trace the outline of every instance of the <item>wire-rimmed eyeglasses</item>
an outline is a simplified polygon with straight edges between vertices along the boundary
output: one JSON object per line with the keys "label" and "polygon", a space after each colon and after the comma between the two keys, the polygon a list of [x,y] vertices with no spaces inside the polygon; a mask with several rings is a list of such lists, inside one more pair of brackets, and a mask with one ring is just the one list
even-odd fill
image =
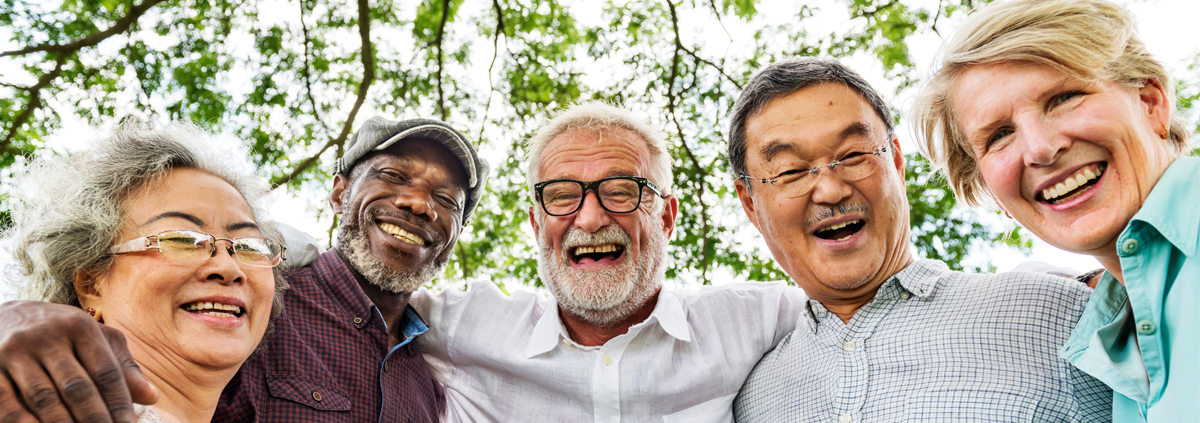
{"label": "wire-rimmed eyeglasses", "polygon": [[546,213],[552,216],[564,216],[577,212],[582,205],[584,197],[589,190],[595,192],[602,208],[613,213],[630,213],[638,208],[646,195],[643,188],[649,188],[653,194],[662,197],[661,190],[646,178],[630,176],[615,176],[587,182],[568,179],[556,179],[539,182],[534,186],[538,202]]}
{"label": "wire-rimmed eyeglasses", "polygon": [[806,194],[814,188],[819,177],[819,171],[825,167],[845,181],[857,181],[867,177],[879,168],[879,163],[875,158],[888,151],[888,147],[884,146],[871,151],[868,147],[851,148],[840,154],[838,159],[825,165],[815,166],[806,161],[797,159],[780,163],[776,168],[782,171],[770,178],[759,178],[743,174],[739,178],[777,186],[788,196],[801,196]]}
{"label": "wire-rimmed eyeglasses", "polygon": [[183,229],[179,230],[171,230],[130,240],[110,247],[109,254],[121,254],[156,249],[164,256],[175,261],[186,262],[200,261],[215,256],[218,241],[229,241],[231,246],[225,250],[240,262],[247,265],[259,267],[275,267],[283,261],[286,248],[281,244],[266,237],[254,236],[237,237],[232,239],[222,238],[201,231]]}

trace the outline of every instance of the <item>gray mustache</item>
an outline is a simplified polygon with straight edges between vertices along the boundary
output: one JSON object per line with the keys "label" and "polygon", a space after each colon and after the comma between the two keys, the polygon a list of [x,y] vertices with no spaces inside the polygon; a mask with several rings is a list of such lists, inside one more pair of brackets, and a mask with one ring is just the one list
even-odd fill
{"label": "gray mustache", "polygon": [[825,220],[832,218],[840,214],[847,214],[856,212],[860,212],[866,214],[870,214],[870,208],[864,203],[858,202],[842,204],[834,207],[817,206],[816,210],[810,213],[810,215],[805,221],[805,226],[810,228]]}

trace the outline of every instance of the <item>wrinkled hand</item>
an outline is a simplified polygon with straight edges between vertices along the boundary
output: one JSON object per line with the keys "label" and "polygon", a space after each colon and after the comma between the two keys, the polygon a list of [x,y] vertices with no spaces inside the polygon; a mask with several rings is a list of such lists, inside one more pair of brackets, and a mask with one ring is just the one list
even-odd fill
{"label": "wrinkled hand", "polygon": [[123,335],[118,331],[95,322],[88,314],[75,307],[50,303],[15,301],[0,304],[0,419],[0,423],[17,422],[135,422],[137,418],[131,403],[152,404],[158,400],[158,392],[147,380],[131,357]]}

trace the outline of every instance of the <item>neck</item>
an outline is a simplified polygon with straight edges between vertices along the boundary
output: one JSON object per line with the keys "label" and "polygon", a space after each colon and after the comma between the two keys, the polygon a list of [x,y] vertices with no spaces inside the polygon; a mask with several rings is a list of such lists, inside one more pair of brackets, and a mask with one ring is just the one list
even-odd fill
{"label": "neck", "polygon": [[339,257],[351,271],[360,287],[380,312],[387,327],[389,338],[389,350],[397,345],[405,339],[403,332],[403,318],[411,293],[395,293],[382,290],[376,285],[368,281],[349,263],[342,251],[337,249]]}
{"label": "neck", "polygon": [[1094,256],[1109,273],[1112,274],[1117,281],[1124,284],[1122,270],[1119,256],[1116,254],[1115,245],[1110,248],[1112,250],[1107,254]]}
{"label": "neck", "polygon": [[[898,243],[899,251],[893,251],[886,257],[880,272],[876,273],[868,282],[864,284],[857,295],[853,294],[845,298],[841,298],[825,300],[820,300],[827,310],[836,315],[845,323],[849,323],[853,316],[864,306],[874,300],[878,290],[886,281],[910,265],[915,261],[906,243]],[[907,237],[907,231],[903,234]]]}
{"label": "neck", "polygon": [[142,372],[147,378],[160,392],[159,401],[153,406],[166,421],[193,422],[211,422],[223,389],[236,374],[239,366],[222,369],[216,369],[198,365],[186,361],[147,354],[155,349],[146,348],[136,342],[130,342],[131,353],[141,368]]}
{"label": "neck", "polygon": [[588,346],[602,346],[608,341],[620,335],[627,333],[630,327],[646,320],[652,313],[656,305],[661,290],[651,297],[641,306],[628,316],[615,324],[610,326],[599,326],[578,317],[559,306],[559,316],[570,338],[579,345]]}

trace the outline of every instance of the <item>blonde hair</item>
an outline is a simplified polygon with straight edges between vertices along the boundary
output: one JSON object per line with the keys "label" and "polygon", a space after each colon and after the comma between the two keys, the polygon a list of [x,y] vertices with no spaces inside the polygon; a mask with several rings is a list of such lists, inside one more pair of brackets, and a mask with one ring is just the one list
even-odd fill
{"label": "blonde hair", "polygon": [[659,187],[664,196],[672,192],[673,178],[671,167],[671,158],[668,152],[666,141],[661,133],[626,109],[597,101],[591,101],[572,106],[560,113],[536,133],[528,142],[526,160],[528,184],[531,194],[536,183],[540,181],[538,166],[542,155],[547,145],[556,137],[567,132],[584,132],[601,133],[608,130],[621,129],[628,130],[644,140],[648,149],[650,168],[646,177]]}
{"label": "blonde hair", "polygon": [[[1143,86],[1147,80],[1158,81],[1167,93],[1169,104],[1175,105],[1173,86],[1162,64],[1153,58],[1137,35],[1132,17],[1120,6],[1104,0],[1014,0],[990,4],[972,13],[943,48],[935,69],[916,99],[912,113],[922,150],[935,165],[945,170],[950,184],[959,199],[972,206],[984,204],[990,194],[960,122],[956,118],[951,99],[960,76],[974,66],[1011,62],[1022,62],[1046,66],[1076,78],[1090,82],[1110,81],[1131,86]],[[1188,131],[1184,123],[1172,114],[1169,140],[1179,152],[1187,146]]]}

